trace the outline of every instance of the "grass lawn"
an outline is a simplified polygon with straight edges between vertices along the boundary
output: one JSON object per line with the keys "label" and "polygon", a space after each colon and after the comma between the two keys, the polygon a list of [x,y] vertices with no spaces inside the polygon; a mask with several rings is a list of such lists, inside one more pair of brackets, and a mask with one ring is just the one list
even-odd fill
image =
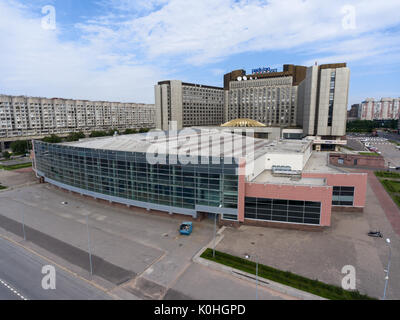
{"label": "grass lawn", "polygon": [[394,193],[400,193],[400,181],[396,181],[392,180],[382,179],[381,181],[382,183],[385,187],[387,191]]}
{"label": "grass lawn", "polygon": [[0,169],[2,169],[10,171],[24,168],[28,168],[32,166],[32,163],[30,162],[28,163],[21,164],[15,165],[6,166],[4,165],[0,165]]}
{"label": "grass lawn", "polygon": [[[340,287],[324,283],[320,281],[306,278],[287,271],[282,271],[265,265],[259,264],[259,276],[282,284],[332,300],[375,300],[375,298],[360,294],[358,291],[349,291],[345,290]],[[202,253],[201,257],[230,267],[244,271],[251,274],[256,274],[256,263],[252,261],[227,254],[219,251],[215,251],[215,258],[213,258],[213,250],[208,248]]]}
{"label": "grass lawn", "polygon": [[360,155],[373,156],[379,156],[379,154],[374,152],[359,152]]}
{"label": "grass lawn", "polygon": [[400,179],[400,173],[384,171],[376,171],[375,174],[377,177],[386,178],[396,178]]}

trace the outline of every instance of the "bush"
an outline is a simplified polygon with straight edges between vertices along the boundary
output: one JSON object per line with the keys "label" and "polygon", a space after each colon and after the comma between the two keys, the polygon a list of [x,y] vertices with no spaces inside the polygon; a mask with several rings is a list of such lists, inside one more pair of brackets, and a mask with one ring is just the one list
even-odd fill
{"label": "bush", "polygon": [[104,131],[93,131],[92,133],[91,131],[90,137],[92,138],[99,137],[103,137],[108,135],[108,133]]}

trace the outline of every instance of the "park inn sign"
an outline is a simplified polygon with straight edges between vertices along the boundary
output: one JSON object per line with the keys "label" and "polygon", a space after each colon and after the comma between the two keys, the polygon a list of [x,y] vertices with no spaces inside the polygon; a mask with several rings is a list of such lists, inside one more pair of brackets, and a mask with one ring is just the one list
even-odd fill
{"label": "park inn sign", "polygon": [[278,69],[272,69],[269,67],[260,67],[262,68],[252,69],[252,74],[258,74],[267,73],[271,73],[278,72]]}

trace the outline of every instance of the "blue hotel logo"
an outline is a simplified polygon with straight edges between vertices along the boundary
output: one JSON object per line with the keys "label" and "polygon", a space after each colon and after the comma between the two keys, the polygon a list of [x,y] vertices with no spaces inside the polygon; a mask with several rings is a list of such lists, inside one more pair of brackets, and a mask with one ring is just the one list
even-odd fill
{"label": "blue hotel logo", "polygon": [[266,67],[262,68],[252,69],[252,74],[258,74],[267,73],[271,73],[278,72],[278,69],[272,69],[269,67]]}

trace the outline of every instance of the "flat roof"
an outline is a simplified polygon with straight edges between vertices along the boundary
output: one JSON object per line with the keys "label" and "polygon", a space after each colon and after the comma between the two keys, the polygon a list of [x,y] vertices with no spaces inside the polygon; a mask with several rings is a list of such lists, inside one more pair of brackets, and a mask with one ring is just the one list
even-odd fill
{"label": "flat roof", "polygon": [[326,180],[323,178],[302,178],[298,179],[290,177],[278,176],[274,176],[271,171],[272,170],[265,170],[249,183],[268,184],[285,184],[294,185],[317,186],[326,186]]}
{"label": "flat roof", "polygon": [[330,165],[329,164],[329,152],[313,152],[311,156],[305,166],[303,170],[304,173],[345,173],[345,171]]}

